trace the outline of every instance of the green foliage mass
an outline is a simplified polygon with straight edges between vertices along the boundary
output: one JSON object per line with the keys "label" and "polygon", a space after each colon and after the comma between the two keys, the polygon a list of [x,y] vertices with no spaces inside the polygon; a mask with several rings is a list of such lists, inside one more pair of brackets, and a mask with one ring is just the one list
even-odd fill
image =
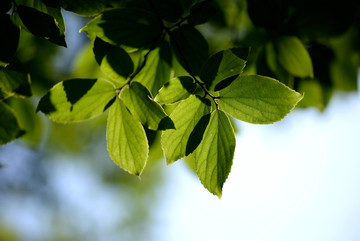
{"label": "green foliage mass", "polygon": [[[0,45],[0,144],[8,143],[21,136],[29,138],[29,133],[39,138],[34,132],[38,124],[35,117],[40,111],[56,123],[71,123],[85,121],[107,112],[107,149],[112,160],[125,171],[135,175],[142,173],[149,159],[164,155],[168,166],[181,158],[186,158],[197,174],[202,184],[213,194],[221,198],[223,186],[231,170],[235,148],[235,132],[232,118],[255,124],[269,124],[281,120],[295,107],[315,107],[323,111],[334,90],[357,90],[356,71],[360,64],[359,38],[360,34],[359,3],[351,1],[339,5],[327,3],[326,8],[312,1],[224,0],[113,0],[9,0],[0,2],[0,30],[2,34]],[[61,9],[88,17],[88,22],[80,31],[88,35],[91,44],[77,55],[77,68],[62,81],[52,76],[48,65],[55,48],[46,42],[65,47],[65,24]],[[13,100],[33,98],[31,93],[42,98],[37,103],[37,113],[25,109],[30,103]],[[161,155],[151,153],[152,147],[159,147],[161,142]],[[157,133],[160,138],[153,138]]]}

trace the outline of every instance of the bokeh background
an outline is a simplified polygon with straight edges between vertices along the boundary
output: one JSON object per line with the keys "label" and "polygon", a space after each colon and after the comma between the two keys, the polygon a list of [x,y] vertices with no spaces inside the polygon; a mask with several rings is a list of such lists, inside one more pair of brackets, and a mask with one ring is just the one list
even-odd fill
{"label": "bokeh background", "polygon": [[[159,146],[153,146],[149,163],[141,178],[128,175],[111,161],[106,150],[105,126],[106,114],[93,120],[73,125],[60,125],[52,123],[41,114],[33,115],[40,96],[57,81],[71,77],[85,77],[98,74],[85,34],[78,33],[88,20],[64,11],[67,32],[66,39],[69,48],[58,48],[47,42],[22,33],[18,54],[35,71],[32,75],[34,97],[28,100],[12,100],[11,106],[23,111],[22,123],[30,131],[25,138],[0,147],[0,240],[8,241],[17,240],[122,240],[127,241],[148,240],[160,241],[175,240],[242,240],[246,241],[319,240],[327,241],[336,240],[356,241],[360,239],[358,224],[360,220],[360,175],[360,97],[357,91],[348,92],[336,91],[325,109],[317,108],[296,109],[281,122],[270,125],[254,125],[238,122],[237,146],[232,170],[224,187],[221,201],[209,193],[201,184],[196,175],[183,159],[167,167],[165,159],[159,159]],[[43,56],[52,56],[51,61]]]}

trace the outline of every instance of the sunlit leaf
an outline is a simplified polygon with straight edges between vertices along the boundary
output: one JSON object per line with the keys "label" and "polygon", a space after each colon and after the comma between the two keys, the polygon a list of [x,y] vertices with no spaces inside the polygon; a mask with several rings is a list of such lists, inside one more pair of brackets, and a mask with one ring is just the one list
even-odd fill
{"label": "sunlit leaf", "polygon": [[275,79],[270,78],[257,75],[251,75],[247,76],[239,76],[234,82],[224,89],[220,91],[220,99],[216,100],[219,105],[220,110],[222,110],[235,118],[248,122],[258,124],[269,124],[280,120],[286,116],[302,98],[302,95],[289,88]]}
{"label": "sunlit leaf", "polygon": [[153,96],[157,94],[159,89],[161,88],[163,84],[170,80],[172,57],[169,45],[166,41],[162,41],[159,47],[150,52],[147,57],[146,64],[142,69],[135,77],[133,80],[140,83],[149,89]]}
{"label": "sunlit leaf", "polygon": [[127,85],[121,92],[121,98],[134,117],[136,119],[142,123],[146,127],[153,130],[159,130],[172,129],[174,128],[174,124],[171,120],[165,113],[161,106],[157,102],[153,101],[150,93],[144,86],[137,82],[132,82],[129,88]]}
{"label": "sunlit leaf", "polygon": [[208,45],[205,39],[201,33],[190,25],[182,25],[182,26],[172,31],[171,36],[171,43],[175,52],[177,59],[186,70],[195,75],[199,74],[202,67],[208,57]]}
{"label": "sunlit leaf", "polygon": [[302,78],[308,77],[312,78],[314,74],[313,73],[313,69],[312,62],[310,56],[308,52],[302,43],[297,37],[289,36],[284,36],[279,38],[276,42],[277,54],[278,59],[282,66],[290,73],[295,76],[300,77],[304,77]]}
{"label": "sunlit leaf", "polygon": [[102,113],[112,104],[113,100],[116,95],[114,87],[110,82],[100,79],[72,79],[70,80],[63,81],[57,84],[40,100],[37,110],[42,112],[55,122],[63,123],[78,122],[92,118]]}
{"label": "sunlit leaf", "polygon": [[0,32],[4,34],[2,36],[0,39],[0,67],[4,67],[8,65],[14,56],[18,46],[19,39],[20,33],[19,29],[11,20],[9,15],[2,13],[0,13]]}
{"label": "sunlit leaf", "polygon": [[216,110],[211,114],[210,121],[205,131],[203,140],[195,151],[195,164],[196,172],[202,183],[210,192],[216,195],[220,198],[222,194],[222,187],[230,172],[236,143],[235,135],[230,122],[226,114],[220,110]]}
{"label": "sunlit leaf", "polygon": [[122,8],[118,9],[113,9],[106,11],[88,23],[81,31],[88,33],[89,37],[92,38],[98,37],[107,42],[119,46],[123,45],[135,48],[150,47],[153,42],[156,41],[161,33],[161,23],[154,13],[140,8]]}
{"label": "sunlit leaf", "polygon": [[126,171],[132,174],[139,175],[142,173],[147,161],[149,149],[145,132],[140,122],[136,121],[126,108],[123,102],[117,98],[115,102],[110,108],[107,126],[106,137],[107,135],[107,149],[112,160],[118,165]]}
{"label": "sunlit leaf", "polygon": [[191,77],[185,76],[180,76],[182,77],[177,77],[172,79],[163,86],[159,91],[155,98],[155,101],[166,104],[172,104],[178,101],[185,99],[191,95],[195,90],[196,89],[196,85]]}
{"label": "sunlit leaf", "polygon": [[117,81],[121,83],[126,83],[126,80],[134,70],[134,65],[129,55],[126,51],[119,47],[110,44],[105,42],[98,38],[96,38],[94,44],[93,50],[95,55],[95,58],[99,65],[102,71],[113,80]]}
{"label": "sunlit leaf", "polygon": [[6,144],[7,143],[19,137],[25,133],[19,125],[17,118],[13,110],[8,106],[2,102],[0,102],[0,145]]}
{"label": "sunlit leaf", "polygon": [[249,48],[234,48],[226,50],[217,53],[209,58],[204,65],[200,74],[200,79],[206,83],[206,87],[210,90],[219,90],[225,87],[231,83],[235,79],[230,77],[235,77],[239,75],[243,70],[245,66],[247,57],[249,52]]}
{"label": "sunlit leaf", "polygon": [[[163,132],[161,141],[165,156],[167,160],[168,165],[185,156],[193,152],[201,140],[203,132],[198,135],[193,135],[194,140],[190,140],[190,136],[195,129],[196,132],[198,128],[206,128],[207,122],[202,120],[201,125],[197,125],[201,119],[206,120],[206,116],[210,113],[210,104],[208,100],[203,100],[198,97],[192,94],[190,97],[183,101],[179,103],[179,104],[170,115],[171,120],[174,122],[176,129],[167,130]],[[188,145],[189,140],[191,145]],[[197,139],[200,138],[200,141]]]}
{"label": "sunlit leaf", "polygon": [[318,81],[314,80],[301,80],[299,84],[298,85],[298,91],[302,93],[304,93],[304,97],[300,103],[299,101],[298,107],[304,107],[302,108],[311,107],[315,107],[319,109],[321,111],[323,110],[325,106],[322,87],[321,86]]}
{"label": "sunlit leaf", "polygon": [[6,69],[0,69],[0,88],[5,95],[9,97],[9,96],[22,97],[27,97],[31,96],[31,92],[29,75],[27,73],[17,72],[12,70]]}

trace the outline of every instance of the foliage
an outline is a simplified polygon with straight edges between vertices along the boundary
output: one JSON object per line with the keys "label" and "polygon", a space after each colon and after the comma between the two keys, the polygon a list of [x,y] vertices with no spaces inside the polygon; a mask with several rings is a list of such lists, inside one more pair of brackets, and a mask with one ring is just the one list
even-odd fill
{"label": "foliage", "polygon": [[[258,124],[269,124],[283,119],[304,96],[295,90],[305,93],[304,101],[300,102],[301,107],[313,106],[323,110],[335,89],[356,90],[356,69],[360,64],[358,44],[360,21],[356,11],[360,9],[356,3],[338,5],[330,4],[325,12],[322,4],[305,1],[229,0],[224,1],[216,0],[100,0],[67,0],[7,0],[0,3],[0,30],[7,35],[1,38],[0,51],[0,144],[5,144],[23,135],[25,131],[18,117],[24,116],[20,108],[11,107],[14,98],[30,98],[33,89],[43,95],[36,108],[57,123],[74,123],[94,118],[109,109],[106,130],[108,152],[113,161],[131,174],[140,175],[148,162],[151,148],[160,140],[151,136],[155,133],[161,133],[161,146],[168,165],[182,158],[192,156],[194,168],[202,183],[211,193],[221,197],[223,185],[230,172],[235,150],[235,133],[231,117],[247,122]],[[81,61],[80,69],[87,69],[88,76],[72,77],[56,84],[50,89],[51,79],[44,69],[45,62],[51,57],[51,47],[40,64],[36,62],[36,57],[29,57],[26,52],[34,36],[63,47],[67,46],[65,39],[65,25],[60,8],[91,18],[89,22],[79,32],[86,32],[92,44]],[[334,14],[342,17],[335,21]],[[225,36],[219,41],[219,35]]]}

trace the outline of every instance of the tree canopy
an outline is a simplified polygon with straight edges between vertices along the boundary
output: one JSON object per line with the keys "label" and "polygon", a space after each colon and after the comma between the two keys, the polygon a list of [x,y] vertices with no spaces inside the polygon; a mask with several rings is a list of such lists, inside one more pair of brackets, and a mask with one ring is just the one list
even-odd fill
{"label": "tree canopy", "polygon": [[[313,107],[324,110],[335,90],[352,91],[357,89],[357,73],[360,62],[359,34],[360,24],[360,5],[352,0],[338,4],[322,1],[256,0],[54,0],[3,0],[0,4],[0,30],[2,34],[0,48],[0,145],[5,144],[21,137],[31,143],[38,143],[41,139],[40,111],[54,122],[66,124],[85,121],[107,113],[106,139],[109,155],[116,164],[131,174],[141,175],[149,159],[158,159],[164,155],[168,166],[183,157],[192,165],[202,184],[212,193],[221,197],[223,186],[230,172],[235,150],[235,129],[233,118],[255,124],[270,124],[281,120],[295,107]],[[64,10],[86,17],[87,22],[79,31],[88,35],[88,42],[77,55],[75,63],[69,73],[57,73],[51,64],[56,49],[67,47],[65,23],[62,14]]]}

